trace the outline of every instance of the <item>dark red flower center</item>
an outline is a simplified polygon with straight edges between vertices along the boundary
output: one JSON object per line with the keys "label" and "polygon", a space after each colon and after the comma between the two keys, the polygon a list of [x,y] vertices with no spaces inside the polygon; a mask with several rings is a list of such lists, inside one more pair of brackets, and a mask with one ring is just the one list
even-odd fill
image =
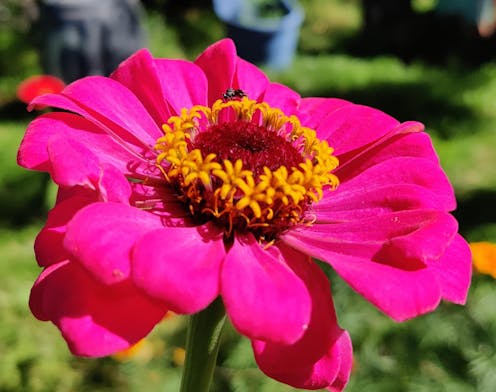
{"label": "dark red flower center", "polygon": [[289,168],[298,167],[298,164],[304,162],[303,157],[292,144],[274,132],[271,132],[264,126],[257,125],[250,122],[238,120],[234,122],[217,124],[211,126],[208,130],[197,135],[191,147],[200,149],[204,155],[216,154],[216,161],[221,162],[227,160],[234,162],[239,158],[243,163],[243,168],[252,171],[257,179],[263,172],[263,168],[266,167],[273,171],[282,166]]}

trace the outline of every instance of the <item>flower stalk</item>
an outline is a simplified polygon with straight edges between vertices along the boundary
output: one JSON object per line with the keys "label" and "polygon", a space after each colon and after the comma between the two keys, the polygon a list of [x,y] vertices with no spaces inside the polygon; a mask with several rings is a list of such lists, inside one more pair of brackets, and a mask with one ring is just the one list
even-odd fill
{"label": "flower stalk", "polygon": [[220,298],[218,298],[201,312],[191,315],[189,320],[186,345],[186,356],[183,374],[181,384],[180,392],[208,392],[212,381],[219,349],[221,336],[226,317],[224,306]]}

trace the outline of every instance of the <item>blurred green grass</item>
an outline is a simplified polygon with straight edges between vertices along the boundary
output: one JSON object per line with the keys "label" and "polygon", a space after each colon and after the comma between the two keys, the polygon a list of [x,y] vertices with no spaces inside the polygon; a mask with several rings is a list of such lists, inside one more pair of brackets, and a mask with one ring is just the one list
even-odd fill
{"label": "blurred green grass", "polygon": [[[467,69],[457,64],[438,66],[418,61],[406,64],[394,56],[356,57],[345,52],[343,43],[358,32],[360,14],[357,1],[328,0],[302,0],[307,16],[300,40],[300,53],[289,70],[279,73],[269,72],[271,78],[293,87],[304,96],[336,96],[379,108],[402,120],[421,120],[432,137],[442,163],[455,188],[459,201],[458,216],[462,233],[469,239],[496,241],[496,153],[496,63],[490,62],[476,68]],[[25,76],[39,72],[35,51],[25,31],[7,32],[0,27],[0,70],[0,206],[0,277],[0,391],[174,391],[178,389],[181,366],[173,361],[173,350],[184,345],[184,318],[178,317],[162,322],[149,337],[149,351],[123,362],[110,358],[90,360],[71,357],[55,326],[35,320],[27,306],[30,287],[40,271],[34,260],[32,244],[47,211],[46,176],[17,167],[15,161],[16,151],[27,124],[31,118],[15,100],[15,87]],[[354,372],[347,391],[496,391],[496,288],[494,280],[484,276],[475,276],[467,307],[444,304],[434,313],[400,324],[393,322],[357,295],[329,270],[339,322],[352,336],[355,354]],[[223,30],[208,7],[194,6],[165,16],[155,12],[148,12],[147,21],[151,51],[156,56],[193,58],[203,47],[222,36]],[[218,392],[241,391],[294,391],[262,375],[254,363],[249,342],[228,327],[221,350],[213,390]],[[5,55],[11,56],[12,62],[5,61]]]}

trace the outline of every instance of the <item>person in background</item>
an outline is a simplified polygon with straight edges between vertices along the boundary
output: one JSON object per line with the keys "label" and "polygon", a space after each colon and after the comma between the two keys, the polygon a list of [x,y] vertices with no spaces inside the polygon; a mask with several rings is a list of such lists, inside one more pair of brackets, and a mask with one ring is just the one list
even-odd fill
{"label": "person in background", "polygon": [[39,23],[39,30],[41,34],[41,60],[44,73],[59,77],[67,83],[88,75],[108,75],[117,67],[119,63],[137,50],[145,46],[144,32],[141,23],[141,8],[138,0],[42,0],[40,4]]}

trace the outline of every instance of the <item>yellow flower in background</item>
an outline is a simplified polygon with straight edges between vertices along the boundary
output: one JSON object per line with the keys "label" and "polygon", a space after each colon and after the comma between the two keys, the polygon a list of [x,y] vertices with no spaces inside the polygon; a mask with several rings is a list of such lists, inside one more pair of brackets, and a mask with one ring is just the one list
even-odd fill
{"label": "yellow flower in background", "polygon": [[476,270],[480,273],[489,275],[496,279],[496,244],[489,242],[474,242],[469,244],[472,252],[472,256],[473,264]]}
{"label": "yellow flower in background", "polygon": [[146,362],[150,360],[153,355],[153,348],[151,344],[146,338],[142,339],[132,346],[124,350],[118,352],[113,355],[113,358],[120,362],[123,362],[131,360],[140,360]]}
{"label": "yellow flower in background", "polygon": [[172,358],[173,362],[176,366],[183,366],[185,361],[186,352],[184,348],[179,347],[174,349]]}
{"label": "yellow flower in background", "polygon": [[[157,337],[147,337],[142,339],[135,344],[128,348],[120,351],[112,355],[113,358],[119,362],[126,362],[130,361],[137,362],[146,363],[157,357],[162,357],[167,346],[162,340],[157,339]],[[182,366],[184,363],[185,352],[184,348],[171,347],[167,355],[171,356],[171,361],[177,366]],[[164,317],[163,320],[168,320],[168,324],[163,324],[169,328],[169,332],[175,328],[181,328],[182,324],[174,312],[169,311]],[[174,327],[170,320],[174,318],[178,324]]]}

